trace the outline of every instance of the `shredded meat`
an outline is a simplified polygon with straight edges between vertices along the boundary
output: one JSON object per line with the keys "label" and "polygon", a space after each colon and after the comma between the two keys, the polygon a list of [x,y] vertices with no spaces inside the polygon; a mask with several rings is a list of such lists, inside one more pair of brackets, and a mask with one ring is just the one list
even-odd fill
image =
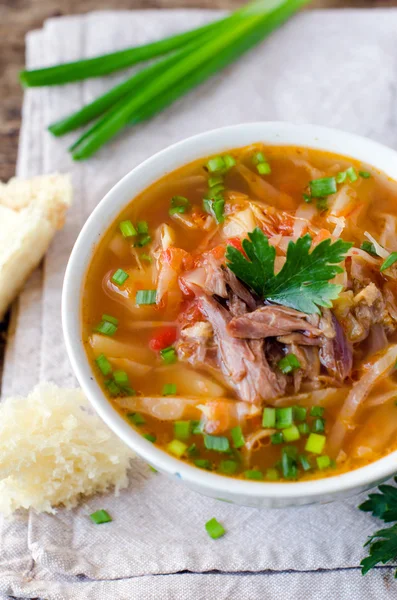
{"label": "shredded meat", "polygon": [[260,339],[288,335],[294,332],[301,332],[308,337],[312,337],[321,335],[321,330],[308,322],[304,313],[286,307],[269,305],[259,308],[252,312],[242,316],[232,319],[228,326],[228,331],[233,337],[255,339]]}
{"label": "shredded meat", "polygon": [[329,309],[324,309],[319,324],[320,329],[328,331],[332,328],[334,333],[333,337],[329,337],[323,336],[322,343],[319,353],[319,357],[321,362],[326,368],[329,373],[338,380],[342,381],[351,374],[353,363],[353,354],[351,346],[347,341],[342,328],[337,319]]}

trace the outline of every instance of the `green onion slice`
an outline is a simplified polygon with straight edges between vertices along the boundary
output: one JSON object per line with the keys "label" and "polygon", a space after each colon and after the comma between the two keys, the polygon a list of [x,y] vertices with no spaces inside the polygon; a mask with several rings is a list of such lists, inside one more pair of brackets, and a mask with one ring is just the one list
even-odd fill
{"label": "green onion slice", "polygon": [[216,519],[217,518],[212,518],[205,524],[205,528],[209,536],[213,539],[217,539],[223,536],[226,532],[224,528]]}
{"label": "green onion slice", "polygon": [[160,351],[160,355],[163,361],[167,364],[172,364],[176,362],[177,360],[177,355],[175,350],[174,347],[170,346]]}
{"label": "green onion slice", "polygon": [[112,519],[107,511],[103,509],[102,509],[95,512],[90,515],[90,519],[96,524],[101,524],[105,523],[113,521],[112,520]]}
{"label": "green onion slice", "polygon": [[135,301],[136,305],[149,305],[156,304],[156,295],[157,291],[155,290],[139,290],[136,292]]}
{"label": "green onion slice", "polygon": [[120,268],[116,270],[111,279],[113,282],[120,286],[122,286],[129,277],[128,273],[127,273],[122,269]]}
{"label": "green onion slice", "polygon": [[173,439],[167,446],[167,451],[179,458],[183,457],[182,456],[186,451],[188,447],[186,444],[181,441],[177,439]]}
{"label": "green onion slice", "polygon": [[191,430],[191,422],[189,421],[175,421],[174,424],[174,435],[176,439],[182,440],[186,440],[189,438]]}
{"label": "green onion slice", "polygon": [[237,426],[231,429],[231,435],[233,442],[234,447],[237,448],[244,446],[245,442],[245,441],[241,426]]}
{"label": "green onion slice", "polygon": [[245,479],[246,478],[252,480],[262,480],[263,478],[263,474],[260,470],[252,469],[253,470],[248,470],[244,472]]}
{"label": "green onion slice", "polygon": [[228,438],[223,436],[214,436],[206,434],[204,436],[204,442],[205,446],[208,450],[212,450],[220,452],[226,452],[229,450],[230,446]]}
{"label": "green onion slice", "polygon": [[326,437],[323,435],[315,433],[310,433],[306,443],[305,448],[306,452],[317,454],[321,454],[324,448],[326,441]]}
{"label": "green onion slice", "polygon": [[101,372],[104,376],[106,376],[112,372],[112,367],[110,363],[104,354],[100,354],[95,360],[96,363]]}
{"label": "green onion slice", "polygon": [[111,336],[115,334],[117,330],[117,326],[114,324],[108,321],[102,321],[95,329],[95,331],[104,335]]}
{"label": "green onion slice", "polygon": [[393,265],[397,260],[397,252],[392,252],[388,257],[383,263],[380,268],[380,270],[381,272],[387,269]]}
{"label": "green onion slice", "polygon": [[278,363],[279,368],[284,374],[288,374],[301,367],[300,363],[296,355],[291,353],[282,358]]}
{"label": "green onion slice", "polygon": [[315,198],[323,198],[333,194],[337,191],[336,181],[335,177],[324,177],[326,178],[321,178],[310,181],[309,185],[310,187],[311,196]]}
{"label": "green onion slice", "polygon": [[119,223],[119,227],[123,236],[126,238],[133,237],[137,235],[137,231],[130,220],[126,220]]}
{"label": "green onion slice", "polygon": [[162,394],[164,396],[171,395],[175,395],[177,392],[177,388],[176,384],[170,383],[169,384],[165,384],[163,387]]}

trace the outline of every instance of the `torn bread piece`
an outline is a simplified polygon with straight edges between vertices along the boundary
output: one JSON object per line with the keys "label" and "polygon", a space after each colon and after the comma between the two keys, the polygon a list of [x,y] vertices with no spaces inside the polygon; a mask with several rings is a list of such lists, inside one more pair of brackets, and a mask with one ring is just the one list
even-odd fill
{"label": "torn bread piece", "polygon": [[26,397],[9,398],[0,403],[0,512],[9,517],[17,509],[34,509],[38,512],[55,512],[54,508],[61,505],[67,508],[75,507],[82,497],[114,489],[116,494],[128,485],[127,471],[130,467],[130,460],[136,455],[104,423],[91,407],[81,389],[65,389],[49,383],[41,383]]}
{"label": "torn bread piece", "polygon": [[0,321],[11,302],[17,294],[30,273],[36,268],[44,255],[56,231],[63,227],[66,211],[72,200],[72,187],[69,175],[54,174],[46,176],[41,176],[28,180],[12,179],[6,184],[0,182]]}

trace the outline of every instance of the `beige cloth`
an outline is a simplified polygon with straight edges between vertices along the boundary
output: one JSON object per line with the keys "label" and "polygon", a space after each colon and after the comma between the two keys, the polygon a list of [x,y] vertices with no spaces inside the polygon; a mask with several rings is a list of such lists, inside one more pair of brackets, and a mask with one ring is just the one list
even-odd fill
{"label": "beige cloth", "polygon": [[[320,506],[274,511],[243,508],[196,495],[177,482],[152,473],[139,462],[131,474],[130,487],[117,498],[110,495],[92,498],[73,512],[60,511],[55,515],[21,515],[14,524],[3,523],[0,532],[0,594],[51,600],[172,599],[306,600],[332,598],[340,600],[387,599],[397,596],[397,587],[390,568],[381,568],[362,579],[358,567],[366,538],[381,524],[355,508],[362,498]],[[40,271],[33,275],[15,307],[5,366],[3,394],[26,393],[40,380],[52,380],[61,385],[76,385],[62,341],[60,310],[62,280],[69,253],[83,223],[100,199],[119,178],[149,155],[182,138],[218,126],[254,120],[286,120],[318,123],[354,131],[397,147],[396,103],[397,43],[397,10],[307,12],[298,16],[244,58],[151,121],[124,133],[88,162],[73,164],[66,150],[76,134],[56,140],[45,131],[46,125],[74,110],[125,77],[125,73],[62,87],[28,90],[25,96],[18,174],[23,177],[56,171],[72,171],[76,199],[64,230],[56,236]],[[217,12],[183,11],[111,12],[49,20],[42,30],[28,34],[27,60],[30,67],[89,56],[168,35],[214,18]],[[227,535],[216,541],[208,539],[203,523],[214,516],[227,528]],[[94,527],[86,515],[99,508],[106,508],[114,518],[111,524]]]}

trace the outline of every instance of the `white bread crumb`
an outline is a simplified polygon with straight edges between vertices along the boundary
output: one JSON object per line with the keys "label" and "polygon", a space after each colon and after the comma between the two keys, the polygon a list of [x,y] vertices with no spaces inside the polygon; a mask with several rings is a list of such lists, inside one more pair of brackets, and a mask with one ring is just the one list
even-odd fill
{"label": "white bread crumb", "polygon": [[70,509],[77,504],[81,497],[105,491],[114,486],[116,494],[128,484],[127,473],[133,453],[123,442],[116,437],[92,410],[82,391],[78,389],[63,389],[47,383],[36,386],[27,398],[21,397],[9,398],[0,404],[0,512],[9,517],[15,510],[32,508],[39,512],[55,512],[54,507],[62,505]]}
{"label": "white bread crumb", "polygon": [[56,231],[63,227],[66,211],[72,200],[72,188],[69,175],[53,175],[36,177],[25,181],[14,178],[6,184],[0,182],[0,321],[8,306],[17,294],[30,273],[36,268],[44,255]]}

